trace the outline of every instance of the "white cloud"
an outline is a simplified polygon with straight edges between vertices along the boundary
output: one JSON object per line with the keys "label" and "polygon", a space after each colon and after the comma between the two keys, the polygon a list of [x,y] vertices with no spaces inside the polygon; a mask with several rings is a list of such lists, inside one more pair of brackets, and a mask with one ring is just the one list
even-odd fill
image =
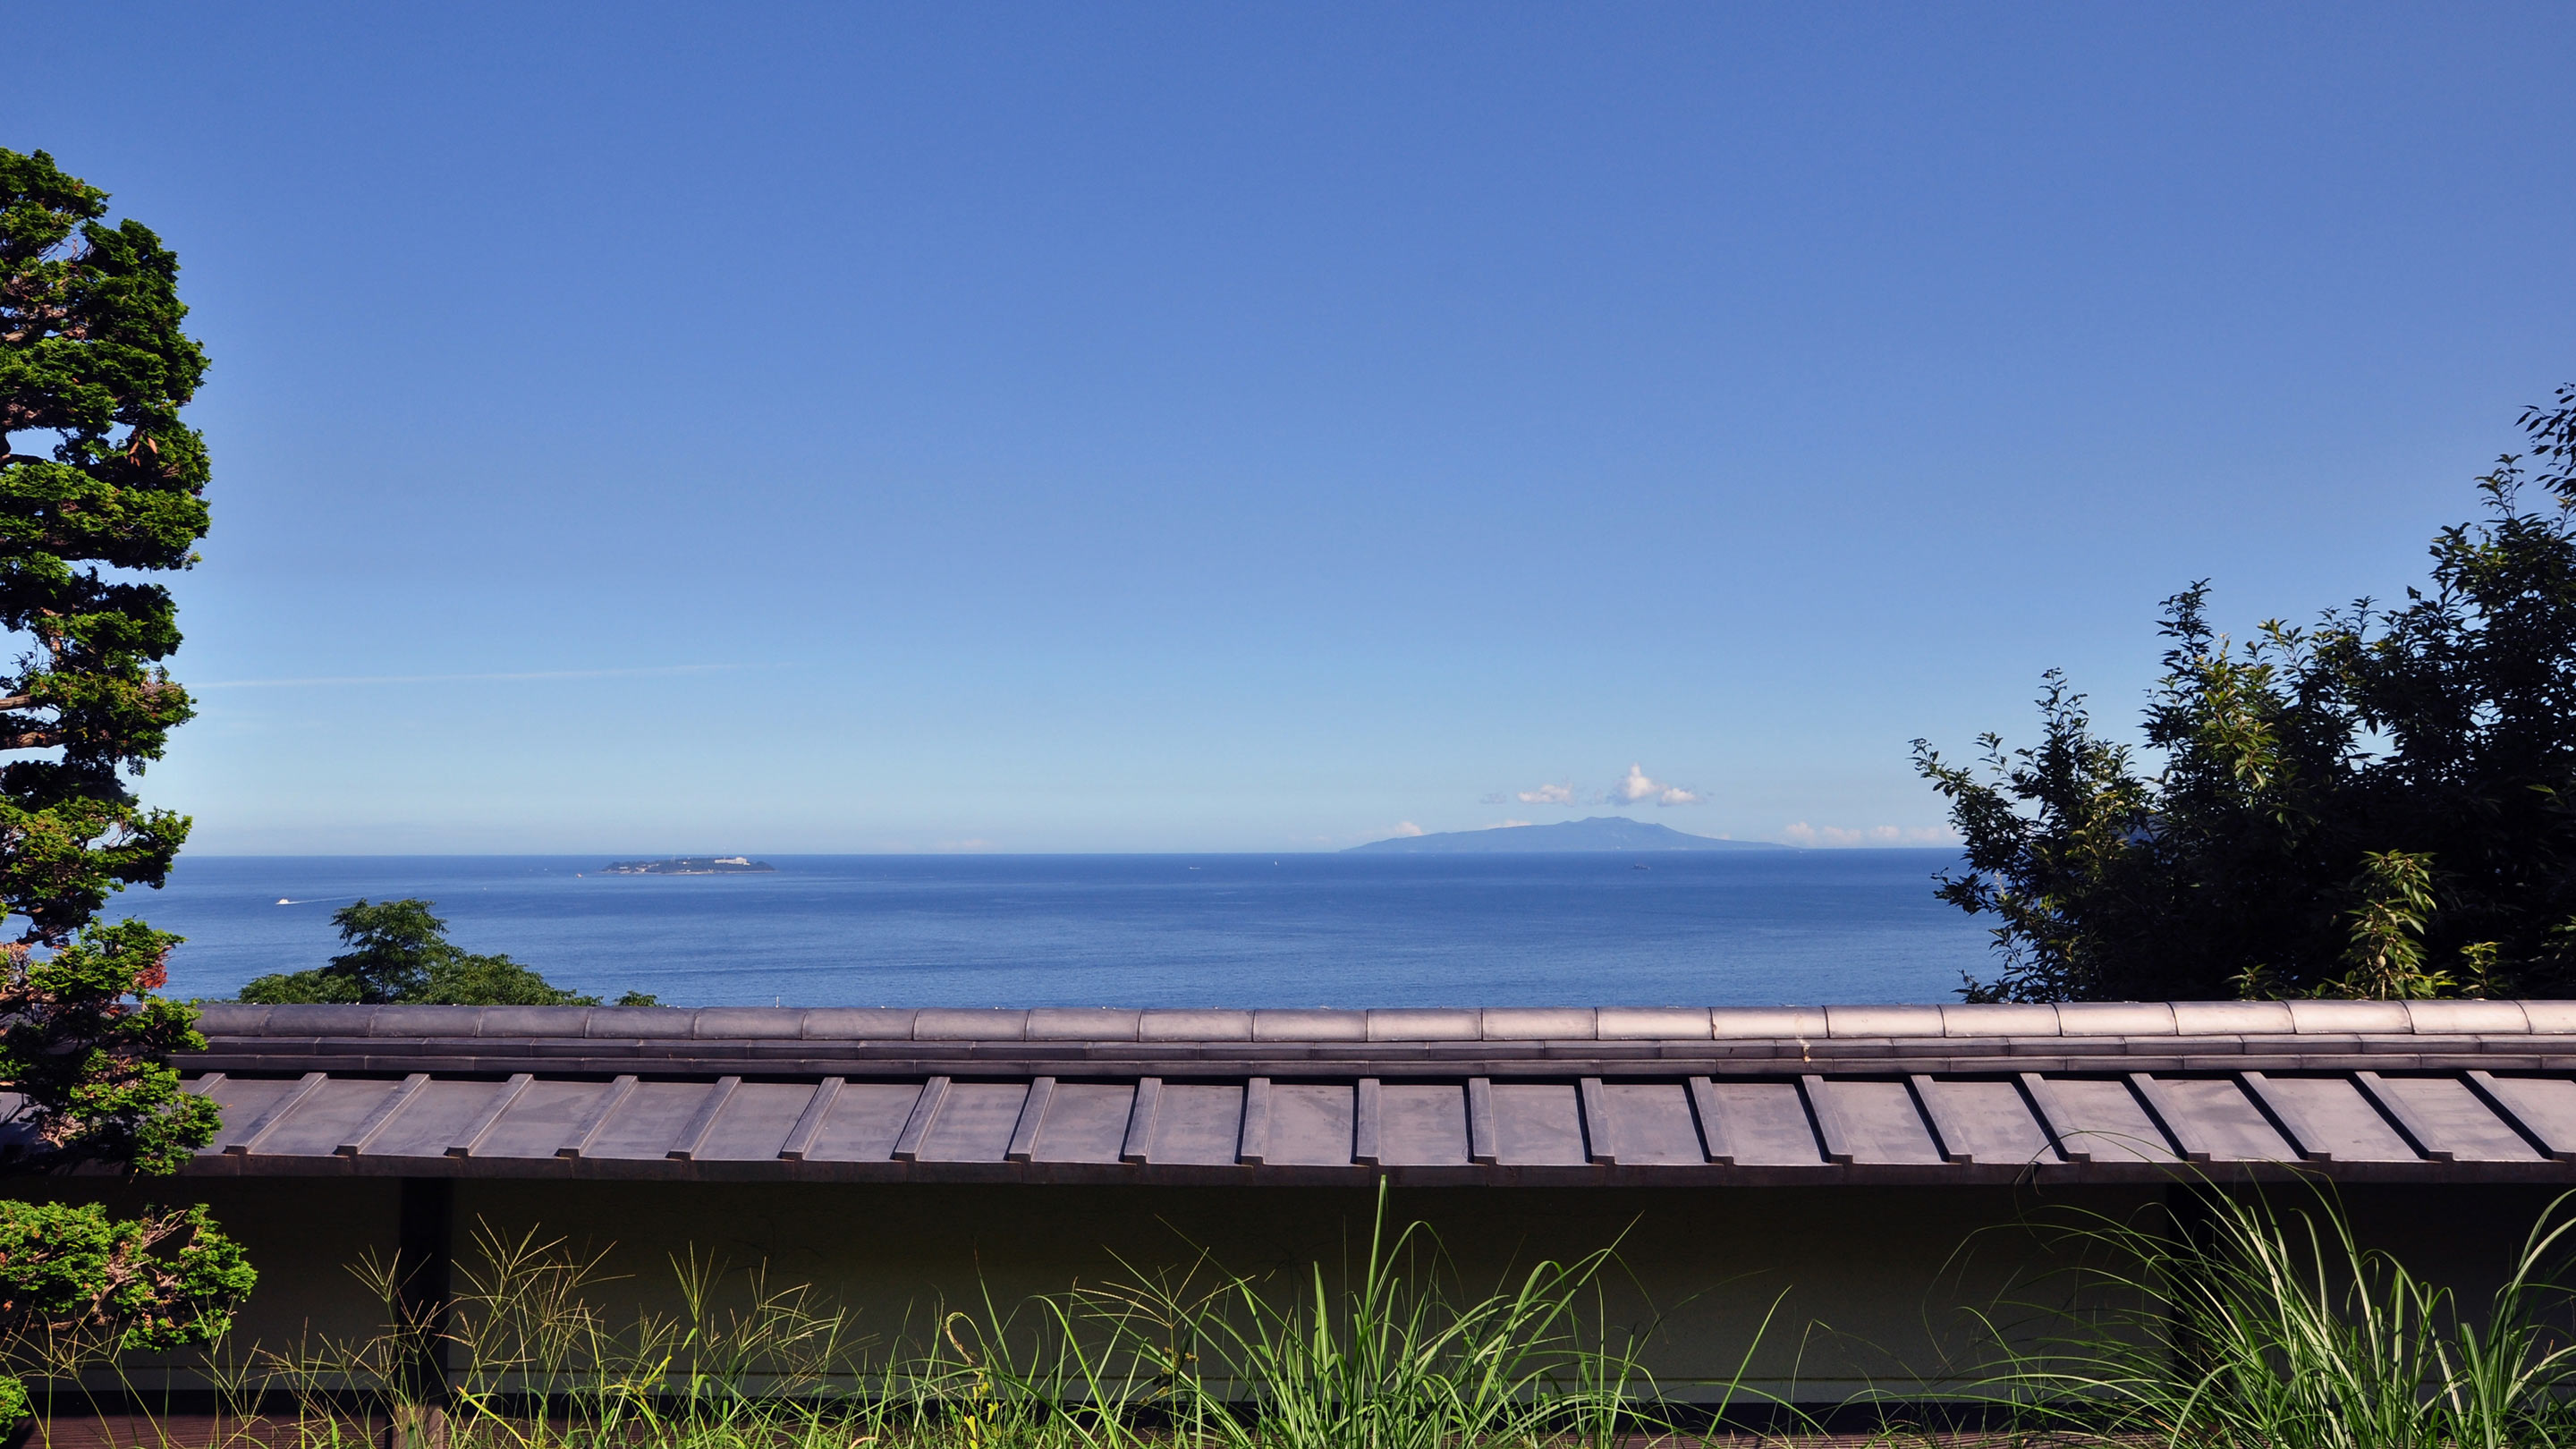
{"label": "white cloud", "polygon": [[1506,819],[1481,827],[1483,829],[1492,829],[1513,828],[1529,826],[1532,822],[1526,820],[1512,819]]}
{"label": "white cloud", "polygon": [[1693,805],[1705,803],[1700,795],[1690,790],[1653,779],[1643,771],[1641,765],[1633,763],[1627,776],[1610,788],[1609,797],[1614,804],[1636,804],[1650,801],[1659,806]]}
{"label": "white cloud", "polygon": [[1544,784],[1532,790],[1517,792],[1517,798],[1521,803],[1560,805],[1571,805],[1575,803],[1574,791],[1570,784]]}
{"label": "white cloud", "polygon": [[940,853],[970,853],[989,850],[992,844],[989,840],[978,837],[953,840],[945,840],[934,843],[930,850]]}
{"label": "white cloud", "polygon": [[1410,821],[1400,821],[1388,834],[1392,837],[1416,837],[1426,833],[1421,827]]}
{"label": "white cloud", "polygon": [[1811,848],[1924,846],[1938,846],[1956,844],[1960,838],[1950,826],[1903,827],[1884,825],[1854,829],[1830,826],[1820,827],[1801,821],[1787,826],[1782,833],[1786,843]]}

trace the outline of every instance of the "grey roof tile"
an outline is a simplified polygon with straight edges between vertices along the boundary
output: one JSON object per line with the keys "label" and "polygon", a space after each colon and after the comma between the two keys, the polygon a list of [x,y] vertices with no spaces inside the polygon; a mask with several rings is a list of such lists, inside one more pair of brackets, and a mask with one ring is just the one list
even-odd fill
{"label": "grey roof tile", "polygon": [[865,1041],[910,1040],[913,1035],[917,1010],[893,1008],[806,1008],[800,1028],[804,1039],[814,1041]]}
{"label": "grey roof tile", "polygon": [[[517,1096],[475,1149],[477,1158],[524,1159],[536,1163],[556,1156],[585,1113],[610,1090],[609,1084],[590,1081],[539,1080]],[[433,1116],[449,1124],[445,1139],[453,1143],[471,1119],[462,1111],[468,1105],[460,1093],[450,1114],[423,1113],[425,1128]],[[446,1147],[413,1138],[412,1143],[422,1156],[440,1154]],[[410,1126],[411,1112],[407,1111],[402,1126]]]}
{"label": "grey roof tile", "polygon": [[267,1021],[274,1007],[228,1002],[203,1004],[198,1011],[198,1029],[205,1034],[250,1036],[264,1034]]}
{"label": "grey roof tile", "polygon": [[602,1007],[590,1009],[580,1035],[601,1039],[687,1039],[694,1035],[695,1011],[687,1009],[640,1007]]}
{"label": "grey roof tile", "polygon": [[[1374,1165],[1427,1182],[1598,1181],[2007,1181],[2027,1165],[2075,1176],[2163,1171],[2179,1148],[2229,1170],[2289,1162],[2373,1181],[2576,1181],[2576,1003],[2100,1003],[2059,1007],[1615,1008],[1335,1011],[239,1008],[208,1011],[204,1088],[228,1118],[207,1170],[267,1174],[465,1172],[474,1175],[898,1176],[960,1181],[1186,1179],[1155,1174],[1254,1173],[1253,1181],[1354,1182]],[[2076,1159],[2061,1161],[2042,1116]]]}
{"label": "grey roof tile", "polygon": [[1373,1041],[1478,1041],[1483,1037],[1480,1014],[1472,1009],[1440,1008],[1371,1009],[1365,1013],[1367,1039]]}
{"label": "grey roof tile", "polygon": [[2565,1033],[2576,1034],[2576,1001],[2550,1001],[2528,1000],[2519,1003],[2525,1015],[2530,1030],[2535,1033]]}
{"label": "grey roof tile", "polygon": [[2121,1079],[2080,1076],[2044,1079],[2055,1104],[2050,1114],[2062,1151],[2105,1164],[2138,1163],[2170,1164],[2179,1160],[2168,1139],[2128,1083]]}
{"label": "grey roof tile", "polygon": [[921,1144],[918,1160],[924,1162],[999,1164],[1005,1160],[1005,1153],[1029,1089],[1025,1083],[993,1082],[963,1082],[952,1084]]}
{"label": "grey roof tile", "polygon": [[260,1034],[271,1036],[342,1036],[361,1037],[370,1034],[370,1025],[380,1008],[371,1006],[302,1004],[271,1007]]}
{"label": "grey roof tile", "polygon": [[1058,1081],[1000,1069],[952,1079],[559,1077],[524,1071],[505,1081],[364,1073],[206,1079],[229,1124],[207,1157],[265,1173],[417,1172],[424,1157],[479,1175],[560,1175],[571,1162],[684,1175],[715,1163],[727,1174],[784,1177],[873,1165],[916,1175],[1045,1173],[1055,1167],[1252,1171],[1256,1182],[1362,1168],[1495,1175],[1611,1168],[1633,1183],[1710,1171],[1709,1152],[1745,1171],[1932,1173],[1965,1181],[2003,1182],[2028,1163],[2078,1175],[2170,1166],[2179,1148],[2221,1167],[2298,1162],[2325,1173],[2374,1172],[2373,1181],[2576,1180],[2576,1162],[2545,1162],[2524,1138],[2537,1134],[2558,1156],[2576,1158],[2576,1067],[2541,1073],[2169,1070],[2123,1076],[2085,1058],[2083,1071],[1905,1075],[1787,1059],[1761,1077],[1579,1076],[1404,1078],[1357,1077],[1347,1063],[1313,1079],[1186,1076]]}
{"label": "grey roof tile", "polygon": [[1243,1108],[1244,1086],[1236,1083],[1193,1084],[1167,1083],[1160,1090],[1150,1131],[1145,1161],[1155,1164],[1231,1165],[1235,1161]]}
{"label": "grey roof tile", "polygon": [[2425,1136],[2424,1146],[2460,1161],[2538,1161],[2540,1154],[2456,1076],[2389,1075],[2379,1077],[2373,1084],[2375,1092],[2397,1099]]}
{"label": "grey roof tile", "polygon": [[2462,1078],[2482,1101],[2549,1157],[2560,1159],[2576,1158],[2576,1082],[2566,1078],[2492,1074],[2482,1070],[2471,1070]]}
{"label": "grey roof tile", "polygon": [[[433,1078],[405,1104],[401,1113],[379,1131],[361,1156],[384,1159],[433,1159],[441,1157],[479,1113],[492,1088],[486,1081]],[[600,1091],[600,1083],[543,1083],[548,1096],[558,1092],[587,1096]],[[529,1157],[550,1155],[554,1147],[537,1143],[529,1148]],[[515,1155],[516,1143],[505,1140],[499,1146]]]}
{"label": "grey roof tile", "polygon": [[797,1124],[813,1093],[806,1084],[746,1082],[735,1089],[692,1156],[699,1161],[765,1162],[777,1159],[789,1133]]}
{"label": "grey roof tile", "polygon": [[2414,1028],[2405,1003],[2394,1001],[2320,1000],[2295,1000],[2285,1003],[2292,1018],[2293,1030],[2301,1035],[2380,1033],[2411,1033]]}
{"label": "grey roof tile", "polygon": [[1062,1082],[1051,1093],[1046,1114],[1033,1139],[1031,1159],[1037,1163],[1117,1163],[1128,1129],[1136,1091],[1134,1083]]}
{"label": "grey roof tile", "polygon": [[1960,1139],[1946,1144],[1952,1152],[1965,1155],[1972,1162],[1993,1165],[2027,1164],[2051,1156],[2046,1134],[2031,1114],[2018,1086],[2009,1080],[1986,1079],[1948,1080],[1931,1078],[1926,1089],[1935,1096],[1944,1127]]}
{"label": "grey roof tile", "polygon": [[1705,1160],[1701,1140],[1685,1084],[1678,1082],[1606,1083],[1601,1092],[1605,1119],[1596,1133],[1596,1147],[1606,1146],[1615,1162],[1624,1166],[1697,1166]]}
{"label": "grey roof tile", "polygon": [[1710,1012],[1713,1038],[1723,1040],[1824,1038],[1830,1034],[1825,1009],[1820,1007],[1715,1008]]}
{"label": "grey roof tile", "polygon": [[701,1039],[795,1040],[802,1038],[804,1012],[802,1008],[708,1007],[696,1009],[691,1036]]}
{"label": "grey roof tile", "polygon": [[1944,1032],[1943,1007],[1928,1005],[1865,1005],[1861,1006],[1827,1006],[1825,1012],[1829,1036],[1839,1038],[1941,1037]]}
{"label": "grey roof tile", "polygon": [[1784,1080],[1751,1082],[1718,1080],[1708,1093],[1737,1163],[1747,1166],[1821,1167],[1825,1162],[1797,1082]]}
{"label": "grey roof tile", "polygon": [[1589,1163],[1579,1087],[1575,1082],[1495,1082],[1491,1088],[1500,1161],[1508,1164],[1526,1166],[1583,1166]]}
{"label": "grey roof tile", "polygon": [[1268,1093],[1269,1129],[1264,1161],[1267,1166],[1346,1167],[1352,1163],[1356,1100],[1354,1087],[1347,1083],[1280,1083],[1274,1083]]}
{"label": "grey roof tile", "polygon": [[1943,1035],[1985,1037],[2056,1036],[2060,1030],[2058,1008],[2052,1005],[2022,1004],[1964,1004],[1939,1007]]}
{"label": "grey roof tile", "polygon": [[922,1092],[921,1082],[851,1082],[844,1086],[806,1155],[808,1160],[827,1163],[887,1163]]}
{"label": "grey roof tile", "polygon": [[2176,1002],[2171,1005],[2178,1033],[2188,1036],[2210,1035],[2288,1033],[2294,1028],[2288,1005],[2277,1001],[2207,1001],[2203,1002]]}
{"label": "grey roof tile", "polygon": [[1478,1014],[1482,1039],[1489,1041],[1588,1040],[1596,1035],[1596,1013],[1594,1008],[1516,1008],[1485,1008]]}
{"label": "grey roof tile", "polygon": [[913,1026],[913,1040],[1009,1041],[1024,1039],[1028,1012],[1018,1010],[996,1009],[924,1008],[916,1014]]}
{"label": "grey roof tile", "polygon": [[2173,1005],[2160,1002],[2103,1002],[2095,1003],[2063,1003],[2054,1007],[2060,1035],[2093,1037],[2118,1036],[2170,1037],[2178,1031]]}
{"label": "grey roof tile", "polygon": [[1035,1008],[1028,1013],[1027,1040],[1065,1040],[1125,1042],[1140,1040],[1140,1011],[1133,1009],[1100,1008]]}
{"label": "grey roof tile", "polygon": [[486,1008],[477,1006],[432,1005],[406,1008],[398,1012],[379,1012],[370,1024],[372,1035],[396,1037],[471,1037],[481,1035]]}
{"label": "grey roof tile", "polygon": [[1254,1013],[1240,1010],[1189,1010],[1166,1009],[1142,1011],[1138,1026],[1138,1039],[1150,1042],[1203,1042],[1248,1041],[1254,1037]]}
{"label": "grey roof tile", "polygon": [[389,1080],[329,1079],[325,1089],[311,1093],[262,1136],[256,1150],[269,1154],[323,1158],[335,1155],[337,1148],[399,1084]]}
{"label": "grey roof tile", "polygon": [[1418,1084],[1386,1083],[1380,1089],[1381,1132],[1380,1161],[1389,1166],[1468,1166],[1469,1154],[1464,1085],[1456,1083]]}
{"label": "grey roof tile", "polygon": [[1706,1041],[1711,1039],[1711,1011],[1707,1008],[1679,1008],[1601,1007],[1596,1014],[1596,1037],[1601,1040],[1665,1040]]}
{"label": "grey roof tile", "polygon": [[[573,1006],[503,1006],[483,1008],[477,1031],[480,1036],[532,1036],[577,1038],[584,1035],[593,1008]],[[399,1025],[400,1016],[410,1008],[378,1008],[382,1016],[377,1026],[378,1034],[387,1034],[385,1027]]]}
{"label": "grey roof tile", "polygon": [[2175,1129],[2189,1139],[2185,1146],[2208,1152],[2211,1161],[2228,1162],[2283,1160],[2292,1155],[2288,1143],[2234,1076],[2159,1077],[2152,1087],[2160,1107],[2166,1103],[2183,1118]]}
{"label": "grey roof tile", "polygon": [[2309,1145],[2334,1162],[2417,1162],[2421,1158],[2377,1106],[2346,1075],[2327,1076],[2282,1076],[2265,1078],[2267,1092],[2284,1103],[2303,1125],[2303,1134],[2314,1133],[2317,1140]]}
{"label": "grey roof tile", "polygon": [[2420,1034],[2528,1035],[2534,1028],[2522,1002],[2505,1000],[2449,1000],[2404,1003],[2414,1033]]}
{"label": "grey roof tile", "polygon": [[1351,1042],[1367,1040],[1367,1018],[1364,1012],[1321,1009],[1266,1009],[1253,1012],[1253,1039],[1261,1041],[1298,1042]]}

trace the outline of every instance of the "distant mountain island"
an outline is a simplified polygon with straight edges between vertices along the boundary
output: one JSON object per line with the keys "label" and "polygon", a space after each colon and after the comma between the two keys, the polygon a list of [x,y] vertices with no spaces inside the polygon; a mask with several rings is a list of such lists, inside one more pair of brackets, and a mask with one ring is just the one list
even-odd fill
{"label": "distant mountain island", "polygon": [[1788,850],[1793,848],[1766,842],[1720,839],[1684,833],[1662,825],[1617,817],[1593,817],[1578,821],[1397,837],[1353,847],[1342,853],[1512,853]]}
{"label": "distant mountain island", "polygon": [[771,872],[775,869],[770,863],[756,861],[740,856],[726,857],[688,857],[657,860],[615,862],[603,867],[603,874],[698,875]]}

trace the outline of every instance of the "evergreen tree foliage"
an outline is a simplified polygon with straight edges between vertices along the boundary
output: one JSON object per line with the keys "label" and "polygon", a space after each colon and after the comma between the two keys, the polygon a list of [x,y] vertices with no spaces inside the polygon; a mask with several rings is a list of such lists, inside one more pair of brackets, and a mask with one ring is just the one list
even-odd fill
{"label": "evergreen tree foliage", "polygon": [[[0,150],[0,623],[26,646],[0,684],[0,869],[0,908],[24,929],[0,951],[0,1087],[18,1096],[0,1139],[0,1173],[26,1174],[100,1161],[147,1173],[170,1172],[218,1128],[215,1104],[181,1091],[170,1053],[201,1046],[189,1008],[157,998],[173,936],[136,921],[96,923],[108,897],[130,884],[161,885],[189,827],[182,815],[141,806],[129,788],[192,708],[161,664],[181,642],[169,591],[136,575],[190,567],[207,525],[205,444],[179,417],[206,369],[204,352],[182,332],[176,257],[139,222],[106,223],[106,194],[60,170],[49,156]],[[107,1347],[199,1343],[221,1331],[252,1278],[237,1249],[197,1211],[116,1220],[95,1209],[0,1200],[0,1351],[24,1353],[31,1334],[85,1336]],[[0,1424],[25,1408],[23,1386],[0,1379]]]}
{"label": "evergreen tree foliage", "polygon": [[2486,516],[2436,535],[2429,583],[2387,608],[2364,598],[2304,629],[2270,621],[2239,646],[2208,624],[2206,580],[2167,600],[2161,631],[2170,644],[2141,729],[2145,754],[2098,734],[2083,700],[2052,670],[2041,694],[2039,743],[2009,752],[1996,734],[1981,736],[1982,767],[1955,764],[1918,739],[1916,767],[1946,798],[1966,844],[1967,870],[1943,877],[1940,895],[1974,914],[1993,915],[2002,971],[1964,991],[1973,1000],[2167,999],[2296,994],[2391,998],[2557,992],[2576,987],[2576,386],[2522,416],[2527,445],[2477,481]]}
{"label": "evergreen tree foliage", "polygon": [[[203,1206],[119,1220],[97,1204],[0,1202],[0,1342],[10,1345],[13,1358],[59,1368],[131,1351],[162,1351],[208,1343],[228,1330],[234,1310],[253,1288],[257,1277],[240,1246],[216,1229]],[[23,1382],[14,1376],[0,1379],[0,1425],[13,1424],[30,1412]]]}
{"label": "evergreen tree foliage", "polygon": [[[448,922],[434,914],[434,902],[411,899],[372,903],[362,899],[334,913],[333,921],[348,949],[318,969],[256,977],[242,989],[240,1000],[257,1004],[334,1003],[353,1004],[597,1005],[600,999],[556,988],[532,969],[505,956],[467,953],[444,938]],[[617,1005],[658,1005],[651,995],[627,993]]]}

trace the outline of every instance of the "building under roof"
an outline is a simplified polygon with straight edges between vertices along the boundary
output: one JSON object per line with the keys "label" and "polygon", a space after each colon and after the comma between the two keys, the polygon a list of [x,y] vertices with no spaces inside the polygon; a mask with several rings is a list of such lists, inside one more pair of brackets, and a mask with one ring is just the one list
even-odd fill
{"label": "building under roof", "polygon": [[929,1303],[1043,1292],[1205,1253],[1242,1272],[1341,1260],[1385,1180],[1398,1215],[1431,1223],[1466,1278],[1620,1243],[1619,1314],[1659,1332],[1648,1358],[1669,1390],[1725,1375],[1775,1297],[1788,1295],[1755,1375],[1765,1389],[1817,1403],[1959,1362],[1959,1316],[2047,1267],[2047,1236],[2021,1228],[2066,1207],[2123,1214],[2203,1180],[2330,1184],[2363,1225],[2464,1286],[2492,1279],[2554,1194],[2576,1183],[2576,1002],[2481,1001],[1339,1011],[529,1008],[208,1006],[188,1077],[226,1109],[223,1135],[155,1197],[203,1199],[251,1248],[264,1277],[242,1332],[269,1341],[360,1329],[368,1306],[341,1267],[375,1251],[471,1260],[476,1234],[558,1234],[629,1270],[641,1306],[670,1256],[695,1250],[828,1290],[888,1330]]}

